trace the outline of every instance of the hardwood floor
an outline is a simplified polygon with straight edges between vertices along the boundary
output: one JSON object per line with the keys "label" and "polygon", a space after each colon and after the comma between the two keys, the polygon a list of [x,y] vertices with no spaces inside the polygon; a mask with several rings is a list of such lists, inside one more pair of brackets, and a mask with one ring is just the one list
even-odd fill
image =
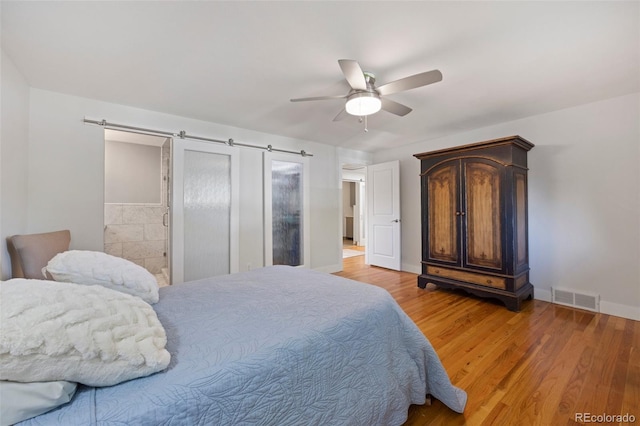
{"label": "hardwood floor", "polygon": [[[440,290],[429,285],[423,290],[418,288],[415,274],[400,272],[364,265],[364,256],[344,259],[344,271],[336,275],[376,285],[387,289],[433,344],[453,384],[467,391],[468,401],[464,414],[456,414],[437,400],[430,406],[411,406],[406,425],[563,425],[586,424],[586,416],[610,415],[615,416],[628,414],[635,417],[635,423],[622,421],[599,422],[605,424],[640,424],[640,322],[602,314],[568,308],[538,300],[526,301],[520,313],[510,312],[501,304],[455,292]],[[575,416],[583,412],[582,421]]]}

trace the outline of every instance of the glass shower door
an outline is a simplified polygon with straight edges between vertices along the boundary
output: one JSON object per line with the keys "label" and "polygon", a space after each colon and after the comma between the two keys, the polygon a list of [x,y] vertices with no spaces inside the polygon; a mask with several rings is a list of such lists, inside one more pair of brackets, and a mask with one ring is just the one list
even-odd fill
{"label": "glass shower door", "polygon": [[302,195],[302,179],[303,171],[302,164],[273,160],[272,166],[272,265],[283,265],[298,266],[302,264],[303,254],[303,238],[301,214],[303,210]]}
{"label": "glass shower door", "polygon": [[238,171],[237,148],[216,145],[194,141],[174,139],[173,164],[172,242],[171,263],[172,283],[179,283],[214,276],[227,274],[238,271],[238,247],[237,243],[238,227],[237,200],[239,176]]}
{"label": "glass shower door", "polygon": [[308,159],[284,154],[264,153],[265,230],[265,265],[278,265],[301,266],[309,267],[310,257],[309,224],[309,208]]}

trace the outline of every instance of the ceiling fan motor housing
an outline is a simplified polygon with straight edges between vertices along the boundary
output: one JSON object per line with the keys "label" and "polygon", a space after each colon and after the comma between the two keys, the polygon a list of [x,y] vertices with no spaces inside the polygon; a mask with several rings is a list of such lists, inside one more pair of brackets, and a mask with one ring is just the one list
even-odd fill
{"label": "ceiling fan motor housing", "polygon": [[381,101],[378,93],[373,90],[368,91],[357,91],[349,95],[346,102],[345,107],[346,112],[352,115],[361,116],[370,115],[377,112],[381,109]]}

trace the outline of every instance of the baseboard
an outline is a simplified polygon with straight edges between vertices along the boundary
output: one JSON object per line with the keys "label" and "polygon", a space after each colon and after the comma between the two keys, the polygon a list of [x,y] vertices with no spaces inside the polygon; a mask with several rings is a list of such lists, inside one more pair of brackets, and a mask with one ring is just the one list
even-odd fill
{"label": "baseboard", "polygon": [[[330,265],[313,268],[312,269],[320,272],[331,273],[342,272],[343,268],[342,264],[333,264],[335,265]],[[402,264],[401,267],[403,272],[408,272],[416,274],[421,274],[421,267],[419,266],[408,264]]]}
{"label": "baseboard", "polygon": [[334,273],[339,272],[343,270],[342,263],[338,264],[324,266],[313,268],[312,269],[316,271],[327,273]]}
{"label": "baseboard", "polygon": [[537,288],[534,284],[534,299],[543,301],[548,302],[552,302],[552,294],[550,290]]}
{"label": "baseboard", "polygon": [[402,263],[401,268],[402,271],[407,272],[413,273],[418,275],[422,273],[422,270],[421,265]]}
{"label": "baseboard", "polygon": [[[600,299],[600,313],[607,314],[633,320],[640,321],[640,308],[606,301]],[[534,286],[534,299],[552,303],[552,294],[550,290],[538,288]],[[327,273],[333,273],[342,271],[342,264],[335,264],[316,268],[313,268],[314,270]],[[402,263],[402,271],[418,274],[421,274],[421,266]]]}
{"label": "baseboard", "polygon": [[600,299],[600,312],[606,314],[620,317],[633,320],[640,321],[640,307],[636,307],[628,305],[624,305],[606,301]]}
{"label": "baseboard", "polygon": [[[343,264],[333,264],[335,265],[330,265],[313,268],[312,269],[320,272],[331,273],[341,272],[343,269]],[[421,267],[419,266],[407,264],[401,264],[402,271],[417,274],[419,275],[421,272]]]}
{"label": "baseboard", "polygon": [[[601,299],[599,303],[600,313],[638,321],[640,321],[640,308],[627,305],[624,305],[606,301]],[[537,288],[534,285],[534,299],[552,303],[552,294],[550,290]]]}

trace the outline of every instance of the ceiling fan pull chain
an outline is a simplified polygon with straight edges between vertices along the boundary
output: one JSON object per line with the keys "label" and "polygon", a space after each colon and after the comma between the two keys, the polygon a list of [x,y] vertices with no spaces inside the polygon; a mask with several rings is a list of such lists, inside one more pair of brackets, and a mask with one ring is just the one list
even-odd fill
{"label": "ceiling fan pull chain", "polygon": [[364,125],[365,123],[364,130],[366,132],[368,132],[368,117],[366,114],[364,117]]}

